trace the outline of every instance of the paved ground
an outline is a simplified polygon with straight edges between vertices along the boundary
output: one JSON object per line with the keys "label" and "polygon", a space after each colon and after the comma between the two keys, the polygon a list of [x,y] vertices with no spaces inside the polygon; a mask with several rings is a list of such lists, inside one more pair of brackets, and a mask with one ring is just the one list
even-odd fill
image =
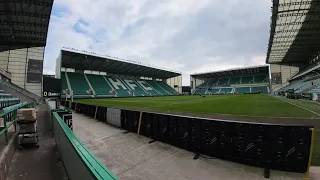
{"label": "paved ground", "polygon": [[[184,180],[215,179],[219,180],[223,179],[234,180],[264,180],[263,173],[263,169],[244,165],[218,159],[206,159],[201,157],[197,160],[192,159],[195,154],[160,142],[148,143],[151,139],[131,133],[123,134],[124,130],[97,121],[80,114],[73,113],[74,132],[80,139],[108,168],[122,180]],[[297,179],[301,180],[305,174],[291,173],[271,170],[270,179],[283,180],[292,180]],[[314,173],[319,171],[319,168],[313,168],[309,179],[320,179],[319,174]]]}
{"label": "paved ground", "polygon": [[65,175],[63,166],[61,162],[62,161],[58,161],[58,152],[55,146],[55,143],[50,130],[49,129],[50,125],[47,116],[46,109],[45,105],[40,105],[37,109],[39,140],[40,149],[32,148],[25,149],[21,151],[17,149],[14,155],[12,162],[11,168],[9,171],[8,180],[60,180],[67,179]]}

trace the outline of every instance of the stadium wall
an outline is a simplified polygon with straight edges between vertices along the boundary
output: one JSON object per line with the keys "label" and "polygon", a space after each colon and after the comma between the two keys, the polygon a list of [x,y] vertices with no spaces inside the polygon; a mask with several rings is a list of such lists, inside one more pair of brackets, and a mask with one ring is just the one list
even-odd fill
{"label": "stadium wall", "polygon": [[181,75],[179,76],[167,79],[166,82],[167,84],[173,88],[180,94],[182,93],[182,77]]}
{"label": "stadium wall", "polygon": [[204,83],[204,80],[202,79],[197,79],[191,76],[190,77],[190,83],[191,91],[195,90],[197,86],[198,86],[203,83]]}
{"label": "stadium wall", "polygon": [[31,48],[27,48],[0,52],[0,67],[4,70],[11,74],[11,82],[39,96],[43,95],[42,94],[42,75],[43,69],[44,51],[44,47],[35,47]]}
{"label": "stadium wall", "polygon": [[289,84],[289,82],[288,80],[293,76],[299,72],[299,67],[284,65],[270,64],[271,80],[271,87],[272,91],[276,91]]}

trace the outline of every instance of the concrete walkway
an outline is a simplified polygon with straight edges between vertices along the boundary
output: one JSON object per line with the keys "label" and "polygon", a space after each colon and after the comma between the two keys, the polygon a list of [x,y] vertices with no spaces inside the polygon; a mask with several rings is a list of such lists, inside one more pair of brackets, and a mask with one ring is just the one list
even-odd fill
{"label": "concrete walkway", "polygon": [[[263,176],[263,169],[222,160],[218,159],[209,159],[201,157],[197,160],[193,160],[194,154],[185,150],[177,148],[173,146],[159,142],[155,142],[151,144],[148,143],[151,139],[131,133],[127,133],[123,130],[95,120],[80,114],[73,113],[73,123],[74,131],[77,136],[92,152],[96,156],[116,175],[122,180],[208,180],[266,180]],[[305,174],[283,172],[271,170],[271,175],[269,179],[273,180],[301,180]],[[316,179],[317,177],[311,175],[310,179]]]}
{"label": "concrete walkway", "polygon": [[65,174],[63,166],[61,161],[58,161],[58,153],[57,149],[55,145],[54,139],[50,130],[50,121],[47,117],[47,108],[44,104],[37,107],[38,128],[39,136],[39,149],[35,148],[30,148],[22,150],[16,149],[9,172],[8,176],[8,180],[60,180],[67,179],[67,176]]}

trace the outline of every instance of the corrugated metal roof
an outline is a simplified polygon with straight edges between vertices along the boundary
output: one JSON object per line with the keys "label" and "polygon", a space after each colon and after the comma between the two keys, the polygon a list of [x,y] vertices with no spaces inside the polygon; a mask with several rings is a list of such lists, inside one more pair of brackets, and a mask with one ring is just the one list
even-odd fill
{"label": "corrugated metal roof", "polygon": [[53,0],[0,0],[0,52],[10,50],[22,48],[32,47],[36,47],[45,46],[46,42],[47,34],[51,11],[53,3]]}
{"label": "corrugated metal roof", "polygon": [[318,55],[320,50],[320,0],[273,0],[271,23],[271,27],[269,43],[266,62],[268,63],[285,64],[305,64],[307,63]]}
{"label": "corrugated metal roof", "polygon": [[113,74],[126,75],[131,76],[142,77],[151,77],[155,78],[166,79],[182,75],[180,73],[166,70],[135,63],[117,59],[109,56],[104,57],[96,54],[91,54],[83,52],[78,52],[74,50],[66,49],[61,49],[61,67],[68,68],[73,68],[77,70],[88,70],[105,72]]}
{"label": "corrugated metal roof", "polygon": [[267,74],[269,71],[269,66],[267,65],[263,65],[265,66],[254,66],[242,68],[237,68],[224,70],[208,72],[192,74],[191,76],[194,77],[203,78],[207,78],[222,77],[237,76],[254,74]]}

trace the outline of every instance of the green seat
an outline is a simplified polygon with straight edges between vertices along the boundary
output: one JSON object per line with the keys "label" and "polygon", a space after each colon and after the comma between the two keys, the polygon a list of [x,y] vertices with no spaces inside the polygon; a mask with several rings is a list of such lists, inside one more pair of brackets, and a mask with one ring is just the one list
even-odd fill
{"label": "green seat", "polygon": [[[124,82],[122,82],[120,78],[117,78],[109,76],[107,77],[106,78],[110,84],[116,92],[112,92],[112,93],[116,93],[117,97],[126,97],[133,96],[128,88]],[[113,83],[118,83],[119,81],[120,85],[116,85]]]}
{"label": "green seat", "polygon": [[[134,96],[148,96],[148,95],[140,86],[134,79],[123,79],[123,80],[130,89],[131,93],[133,93]],[[130,84],[131,86],[128,85]]]}
{"label": "green seat", "polygon": [[197,95],[201,95],[205,93],[206,91],[206,89],[196,89],[193,94]]}
{"label": "green seat", "polygon": [[[146,80],[147,83],[151,86],[152,86],[152,88],[158,92],[162,95],[171,95],[171,93],[166,90],[155,81],[150,80]],[[156,94],[159,95],[158,93]]]}
{"label": "green seat", "polygon": [[167,91],[171,93],[171,95],[179,95],[179,93],[173,88],[166,83],[162,81],[157,81],[158,84]]}
{"label": "green seat", "polygon": [[222,78],[220,79],[219,80],[219,81],[217,85],[219,86],[223,86],[228,85],[229,79],[230,78]]}
{"label": "green seat", "polygon": [[215,79],[210,81],[209,81],[207,85],[208,88],[209,86],[209,88],[216,85],[218,81],[219,80]]}
{"label": "green seat", "polygon": [[110,95],[112,91],[112,89],[106,81],[102,75],[98,75],[86,74],[87,77],[90,83],[96,94],[97,95]]}
{"label": "green seat", "polygon": [[268,91],[267,86],[255,86],[257,87],[252,87],[251,89],[251,93],[260,93],[258,92],[263,93],[268,93]]}
{"label": "green seat", "polygon": [[240,83],[245,84],[249,84],[253,83],[253,76],[243,76],[242,78],[242,82]]}
{"label": "green seat", "polygon": [[230,79],[230,83],[228,84],[240,84],[241,80],[241,77],[231,77]]}
{"label": "green seat", "polygon": [[220,88],[216,88],[218,89],[207,89],[209,90],[205,93],[208,94],[215,94],[219,92]]}
{"label": "green seat", "polygon": [[90,88],[84,76],[84,74],[73,73],[67,72],[71,88],[73,92],[73,95],[88,95],[87,91],[90,89]]}
{"label": "green seat", "polygon": [[7,98],[11,98],[12,96],[13,95],[9,94],[0,93],[0,98],[2,99]]}
{"label": "green seat", "polygon": [[267,81],[267,79],[266,75],[256,75],[258,76],[254,76],[254,83],[263,83]]}
{"label": "green seat", "polygon": [[236,93],[245,94],[250,93],[250,87],[237,87],[235,91]]}
{"label": "green seat", "polygon": [[234,88],[221,88],[219,93],[232,93],[232,89]]}

